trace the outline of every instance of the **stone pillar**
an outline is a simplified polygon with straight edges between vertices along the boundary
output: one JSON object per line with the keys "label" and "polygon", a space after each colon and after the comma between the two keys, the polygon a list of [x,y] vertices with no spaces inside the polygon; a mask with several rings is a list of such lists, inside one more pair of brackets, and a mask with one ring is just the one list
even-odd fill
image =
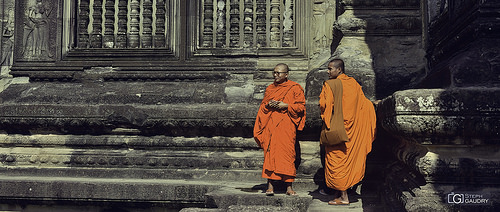
{"label": "stone pillar", "polygon": [[[421,39],[421,28],[420,5],[418,1],[407,1],[391,4],[386,1],[341,1],[337,3],[337,17],[332,26],[330,48],[331,54],[329,59],[340,58],[344,60],[346,65],[346,74],[355,78],[362,86],[365,94],[370,100],[381,99],[396,91],[410,87],[425,75],[425,67],[424,52]],[[315,97],[319,95],[321,84],[327,77],[326,70],[327,62],[318,69],[311,72],[308,80],[309,96]],[[321,8],[318,8],[318,15]]]}

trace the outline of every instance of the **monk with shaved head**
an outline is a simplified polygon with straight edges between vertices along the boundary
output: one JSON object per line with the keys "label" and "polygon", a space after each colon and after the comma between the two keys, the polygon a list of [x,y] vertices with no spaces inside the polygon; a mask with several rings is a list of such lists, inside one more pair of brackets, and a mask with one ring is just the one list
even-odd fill
{"label": "monk with shaved head", "polygon": [[[336,136],[338,136],[340,143],[332,142],[329,144],[328,140],[334,140],[338,137],[330,137],[335,139],[329,139],[325,136],[320,136],[320,142],[325,149],[325,180],[328,187],[336,190],[337,194],[333,200],[329,201],[329,205],[345,205],[349,204],[349,199],[346,191],[364,178],[366,160],[367,154],[371,151],[372,143],[375,138],[376,121],[376,117],[373,103],[365,97],[361,87],[355,79],[346,75],[344,71],[344,62],[340,59],[333,59],[328,65],[329,80],[324,83],[319,102],[324,129],[338,129]],[[340,120],[337,125],[332,125],[332,120],[336,120]],[[337,114],[334,118],[333,114]]]}
{"label": "monk with shaved head", "polygon": [[287,187],[286,195],[298,195],[292,188],[292,183],[296,176],[295,158],[296,156],[295,148],[296,138],[296,131],[304,129],[306,111],[305,110],[305,101],[304,90],[298,83],[288,80],[289,68],[286,64],[281,63],[276,65],[273,71],[274,82],[267,87],[257,115],[254,127],[254,138],[257,143],[264,151],[264,161],[262,173],[262,177],[268,179],[268,187],[265,194],[269,196],[274,195],[274,181],[282,181],[286,183]]}

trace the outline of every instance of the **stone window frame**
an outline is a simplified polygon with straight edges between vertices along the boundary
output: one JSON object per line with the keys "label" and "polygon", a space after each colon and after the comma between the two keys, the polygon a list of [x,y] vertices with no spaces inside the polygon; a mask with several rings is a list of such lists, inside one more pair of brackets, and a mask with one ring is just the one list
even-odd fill
{"label": "stone window frame", "polygon": [[293,30],[295,31],[295,47],[286,47],[276,48],[272,47],[264,48],[255,48],[249,51],[248,50],[230,49],[209,49],[201,47],[200,38],[202,21],[200,16],[202,11],[200,10],[202,1],[197,1],[193,4],[190,0],[189,10],[190,18],[188,21],[190,22],[189,27],[190,48],[188,51],[190,57],[222,56],[259,57],[279,57],[284,55],[303,58],[307,56],[307,47],[309,27],[307,23],[309,16],[309,12],[311,7],[312,1],[308,0],[294,0],[294,7],[295,13]]}
{"label": "stone window frame", "polygon": [[181,8],[181,4],[183,0],[171,0],[169,7],[173,10],[171,18],[168,23],[171,27],[166,30],[169,30],[170,39],[168,41],[167,47],[163,48],[126,48],[122,49],[104,48],[77,48],[78,30],[78,22],[77,1],[63,1],[61,4],[63,9],[62,16],[63,16],[62,27],[66,29],[62,34],[62,60],[78,60],[82,58],[85,60],[91,59],[105,63],[105,61],[116,61],[125,65],[132,59],[152,61],[164,61],[175,60],[179,58],[179,51],[178,44],[182,42],[180,38],[180,30],[182,30],[181,21],[182,17]]}
{"label": "stone window frame", "polygon": [[[197,48],[199,20],[199,1],[191,0],[171,0],[173,12],[170,49],[75,49],[78,30],[77,14],[78,6],[77,1],[48,0],[52,6],[57,7],[51,18],[51,44],[55,50],[52,58],[45,60],[28,60],[15,55],[11,73],[16,76],[27,76],[42,79],[72,78],[74,71],[81,71],[93,67],[119,67],[115,70],[139,71],[144,70],[188,70],[187,67],[199,67],[194,69],[199,71],[201,66],[206,67],[207,64],[203,62],[193,63],[186,61],[196,61],[201,58],[210,60],[213,67],[236,66],[242,61],[248,61],[248,57],[257,60],[264,58],[271,60],[280,60],[284,56],[290,59],[306,59],[310,28],[308,23],[310,10],[312,2],[308,0],[296,0],[295,5],[297,9],[295,26],[296,34],[295,47],[284,49],[265,49],[250,54],[224,50],[203,51]],[[22,25],[23,16],[20,12],[16,17],[16,26]],[[15,39],[18,44],[22,38],[22,34],[17,33]],[[248,62],[240,66],[248,68]],[[21,5],[22,1],[16,1],[16,5]]]}
{"label": "stone window frame", "polygon": [[[269,48],[262,48],[251,52],[243,50],[225,49],[213,49],[207,50],[199,47],[200,23],[200,12],[200,5],[202,1],[194,1],[172,0],[170,6],[174,11],[172,14],[170,33],[171,33],[170,48],[162,49],[153,48],[149,49],[76,49],[76,33],[72,30],[63,30],[63,32],[71,32],[69,41],[63,43],[63,58],[72,60],[80,58],[95,58],[98,60],[124,60],[128,60],[130,56],[139,58],[143,57],[152,60],[166,61],[180,59],[187,57],[186,59],[211,56],[218,57],[230,56],[233,57],[257,57],[261,56],[276,57],[286,55],[302,58],[306,56],[307,31],[307,13],[310,7],[308,0],[294,0],[295,18],[294,26],[295,36],[295,47]],[[68,18],[63,25],[72,25],[71,28],[76,28],[78,23],[72,23],[68,20],[77,20],[76,14],[77,6],[72,0],[69,6],[63,5],[64,8],[63,17]],[[181,31],[186,31],[188,39],[183,38]],[[183,11],[183,4],[188,8]],[[68,37],[68,35],[63,35],[63,38]],[[188,17],[186,21],[182,19]],[[186,51],[187,55],[183,55]],[[188,45],[181,45],[185,43]],[[71,48],[66,48],[72,46]]]}

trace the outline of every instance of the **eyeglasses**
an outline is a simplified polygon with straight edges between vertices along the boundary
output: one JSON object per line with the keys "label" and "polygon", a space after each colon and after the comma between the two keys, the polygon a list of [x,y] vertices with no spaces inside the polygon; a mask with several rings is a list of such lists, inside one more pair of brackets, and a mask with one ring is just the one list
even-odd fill
{"label": "eyeglasses", "polygon": [[274,70],[273,75],[278,75],[282,73],[289,73],[287,72],[277,72],[275,71]]}

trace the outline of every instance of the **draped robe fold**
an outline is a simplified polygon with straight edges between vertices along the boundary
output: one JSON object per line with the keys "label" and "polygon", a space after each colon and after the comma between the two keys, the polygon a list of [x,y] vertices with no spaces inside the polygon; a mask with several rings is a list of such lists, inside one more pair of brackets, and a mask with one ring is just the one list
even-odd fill
{"label": "draped robe fold", "polygon": [[[354,78],[349,77],[344,74],[340,74],[337,78],[341,80],[343,90],[342,103],[344,122],[344,126],[350,142],[345,142],[341,144],[332,146],[325,146],[325,178],[327,186],[334,189],[344,191],[361,181],[364,177],[367,154],[371,151],[372,143],[375,138],[376,122],[376,116],[373,103],[365,97],[361,87]],[[329,85],[326,82],[323,86],[319,101],[322,119],[329,129],[332,111],[335,104],[333,94]]]}
{"label": "draped robe fold", "polygon": [[[263,178],[275,180],[281,180],[287,182],[293,182],[296,175],[295,159],[296,155],[295,148],[296,130],[303,130],[305,123],[305,118],[306,114],[305,107],[305,98],[303,88],[297,83],[289,80],[280,84],[274,83],[270,85],[266,88],[265,94],[259,108],[254,127],[254,138],[257,143],[264,151],[264,161],[262,173]],[[284,110],[278,110],[265,107],[270,100],[282,101],[288,104],[288,108]]]}

